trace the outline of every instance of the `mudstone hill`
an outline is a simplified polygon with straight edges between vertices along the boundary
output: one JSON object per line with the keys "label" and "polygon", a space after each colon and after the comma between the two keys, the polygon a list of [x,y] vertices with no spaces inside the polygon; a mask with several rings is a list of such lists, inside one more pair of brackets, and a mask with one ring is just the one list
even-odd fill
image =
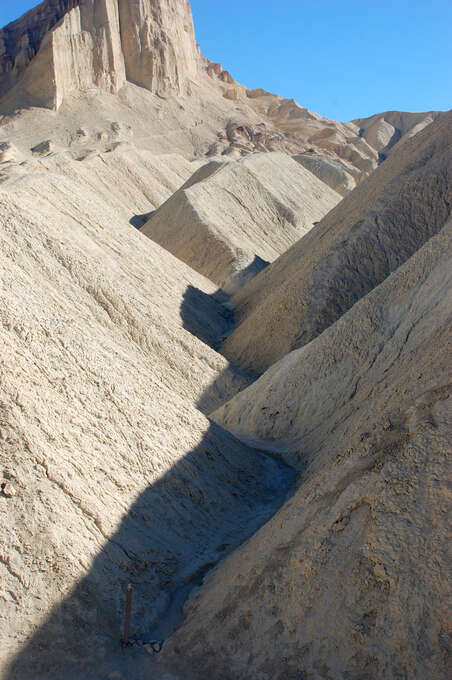
{"label": "mudstone hill", "polygon": [[[450,622],[448,618],[447,457],[452,448],[451,345],[452,299],[452,112],[387,112],[345,123],[324,118],[287,98],[242,86],[221,64],[206,60],[197,44],[190,6],[186,0],[47,0],[0,31],[0,641],[0,675],[3,680],[443,680],[450,677]],[[126,622],[126,588],[132,586],[131,621]]]}

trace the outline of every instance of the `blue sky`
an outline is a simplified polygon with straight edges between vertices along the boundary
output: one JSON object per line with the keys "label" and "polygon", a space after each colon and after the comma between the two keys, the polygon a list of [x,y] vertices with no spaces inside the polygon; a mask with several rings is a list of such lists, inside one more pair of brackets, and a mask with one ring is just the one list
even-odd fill
{"label": "blue sky", "polygon": [[[335,119],[346,120],[390,109],[417,111],[452,108],[452,0],[298,0],[191,0],[198,41],[204,54],[212,60],[221,62],[237,80],[250,87],[260,87],[296,100],[314,111]],[[31,0],[0,0],[0,26],[5,24],[38,3]]]}

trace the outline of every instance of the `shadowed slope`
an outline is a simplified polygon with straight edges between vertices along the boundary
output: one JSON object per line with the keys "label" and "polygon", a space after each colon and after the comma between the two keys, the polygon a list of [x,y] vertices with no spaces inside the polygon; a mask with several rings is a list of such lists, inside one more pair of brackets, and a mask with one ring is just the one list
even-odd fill
{"label": "shadowed slope", "polygon": [[185,595],[210,566],[259,527],[283,500],[294,476],[284,466],[237,442],[216,425],[212,426],[195,404],[210,412],[250,382],[221,356],[182,327],[181,305],[213,339],[223,332],[224,322],[216,305],[183,299],[190,287],[212,296],[215,286],[128,225],[131,198],[102,183],[112,169],[96,159],[90,164],[67,162],[55,167],[11,181],[0,189],[0,252],[2,275],[0,318],[0,389],[1,485],[8,490],[0,496],[1,668],[14,680],[106,677],[122,660],[119,644],[124,584],[130,580],[135,586],[134,630],[145,636],[167,635],[176,621]]}
{"label": "shadowed slope", "polygon": [[374,148],[379,152],[381,158],[385,158],[400,141],[408,139],[418,133],[425,127],[431,123],[440,115],[439,111],[422,112],[416,113],[393,111],[387,111],[367,118],[357,119],[351,122],[360,127],[360,135]]}

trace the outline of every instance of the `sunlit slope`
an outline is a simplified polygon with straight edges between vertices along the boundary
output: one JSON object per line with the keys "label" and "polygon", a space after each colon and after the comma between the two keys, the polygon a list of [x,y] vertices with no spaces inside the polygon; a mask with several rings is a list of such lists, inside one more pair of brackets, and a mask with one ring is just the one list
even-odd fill
{"label": "sunlit slope", "polygon": [[392,275],[311,343],[289,354],[212,417],[244,440],[261,439],[264,445],[296,460],[303,471],[297,492],[267,525],[217,569],[187,609],[187,620],[164,651],[165,667],[184,680],[209,677],[218,679],[285,678],[379,679],[408,676],[417,680],[447,679],[447,638],[447,461],[452,433],[450,379],[452,324],[452,227],[450,223]]}
{"label": "sunlit slope", "polygon": [[[205,417],[197,407],[210,410],[248,384],[245,377],[230,368],[226,360],[192,333],[213,340],[224,332],[225,322],[220,305],[210,298],[216,287],[128,224],[131,201],[125,184],[121,193],[111,180],[121,161],[95,159],[86,165],[72,161],[58,169],[42,169],[4,185],[0,192],[1,325],[0,420],[2,482],[0,551],[2,670],[7,678],[95,678],[108,675],[119,661],[124,587],[130,579],[134,584],[134,630],[149,636],[161,626],[165,636],[173,625],[165,617],[176,592],[258,527],[270,513],[285,484],[278,465],[239,443]],[[153,186],[160,196],[162,184]]]}
{"label": "sunlit slope", "polygon": [[315,176],[284,153],[261,153],[225,163],[210,162],[208,176],[204,176],[204,169],[176,193],[152,215],[141,231],[228,292],[232,292],[286,250],[339,202],[340,196]]}
{"label": "sunlit slope", "polygon": [[358,300],[380,283],[418,249],[429,238],[440,230],[451,212],[452,196],[452,112],[441,116],[417,135],[408,140],[364,182],[348,195],[313,229],[269,267],[248,283],[234,296],[238,326],[222,347],[225,355],[232,360],[256,371],[262,371],[290,351],[309,342],[343,314]]}

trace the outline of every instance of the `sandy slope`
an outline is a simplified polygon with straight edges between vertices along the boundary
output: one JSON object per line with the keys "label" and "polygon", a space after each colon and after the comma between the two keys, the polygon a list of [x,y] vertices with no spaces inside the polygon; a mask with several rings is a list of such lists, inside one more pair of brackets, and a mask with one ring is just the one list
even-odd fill
{"label": "sandy slope", "polygon": [[343,199],[320,223],[265,270],[243,287],[233,298],[239,325],[224,344],[223,351],[228,358],[255,371],[263,371],[289,351],[310,341],[338,318],[359,299],[382,281],[443,226],[451,211],[452,201],[452,113],[448,112],[407,141],[365,181]]}
{"label": "sandy slope", "polygon": [[[202,415],[247,384],[246,378],[229,367],[227,361],[193,334],[213,342],[229,323],[210,296],[216,287],[138,232],[127,221],[133,204],[125,183],[119,194],[113,177],[119,166],[129,174],[138,162],[153,169],[147,154],[127,153],[124,161],[112,154],[83,163],[68,161],[57,171],[43,167],[0,188],[1,261],[1,316],[0,413],[2,486],[0,575],[3,605],[1,613],[2,667],[6,678],[105,677],[115,667],[123,612],[123,588],[129,579],[135,586],[134,632],[142,636],[167,635],[169,630],[155,628],[178,590],[240,542],[273,513],[292,477],[277,463],[238,443]],[[165,173],[176,181],[173,158],[163,158],[161,182],[153,187],[161,192]],[[133,201],[152,200],[152,195],[137,192]],[[20,655],[9,671],[6,663],[20,650]]]}
{"label": "sandy slope", "polygon": [[340,196],[284,153],[261,153],[223,164],[213,161],[198,173],[153,214],[141,231],[214,282],[230,294],[295,242],[340,201]]}
{"label": "sandy slope", "polygon": [[266,447],[284,449],[304,470],[296,494],[265,527],[216,569],[187,608],[187,620],[165,648],[164,659],[171,678],[238,680],[251,678],[362,680],[411,677],[416,680],[441,680],[448,677],[447,553],[447,459],[452,434],[450,368],[451,363],[452,225],[451,221],[406,263],[314,341],[288,355],[212,417],[245,440],[260,438]]}
{"label": "sandy slope", "polygon": [[[391,112],[371,121],[330,121],[288,99],[240,86],[224,68],[203,58],[196,44],[187,0],[47,0],[0,33],[0,594],[1,680],[136,680],[163,679],[356,680],[442,680],[445,675],[445,455],[451,441],[448,379],[450,330],[450,226],[437,236],[451,210],[450,113],[409,139],[429,119]],[[235,247],[234,257],[247,268],[250,255],[272,260],[339,199],[322,181],[344,193],[358,185],[324,220],[234,296],[239,326],[224,346],[229,355],[258,371],[284,357],[256,383],[214,350],[231,328],[231,315],[215,295],[224,261],[204,243],[213,231]],[[205,211],[192,241],[210,263],[209,280],[136,230],[169,198],[163,229],[180,218],[174,208],[182,184]],[[171,636],[186,596],[200,585],[199,597],[190,601],[186,622],[167,644],[159,668],[141,646],[121,650],[119,643],[124,612],[124,587],[133,582],[132,636],[142,642]],[[295,154],[315,175],[280,153],[233,161],[256,151]],[[295,477],[286,460],[303,472],[295,497],[288,501]],[[390,145],[391,157],[364,183]]]}

